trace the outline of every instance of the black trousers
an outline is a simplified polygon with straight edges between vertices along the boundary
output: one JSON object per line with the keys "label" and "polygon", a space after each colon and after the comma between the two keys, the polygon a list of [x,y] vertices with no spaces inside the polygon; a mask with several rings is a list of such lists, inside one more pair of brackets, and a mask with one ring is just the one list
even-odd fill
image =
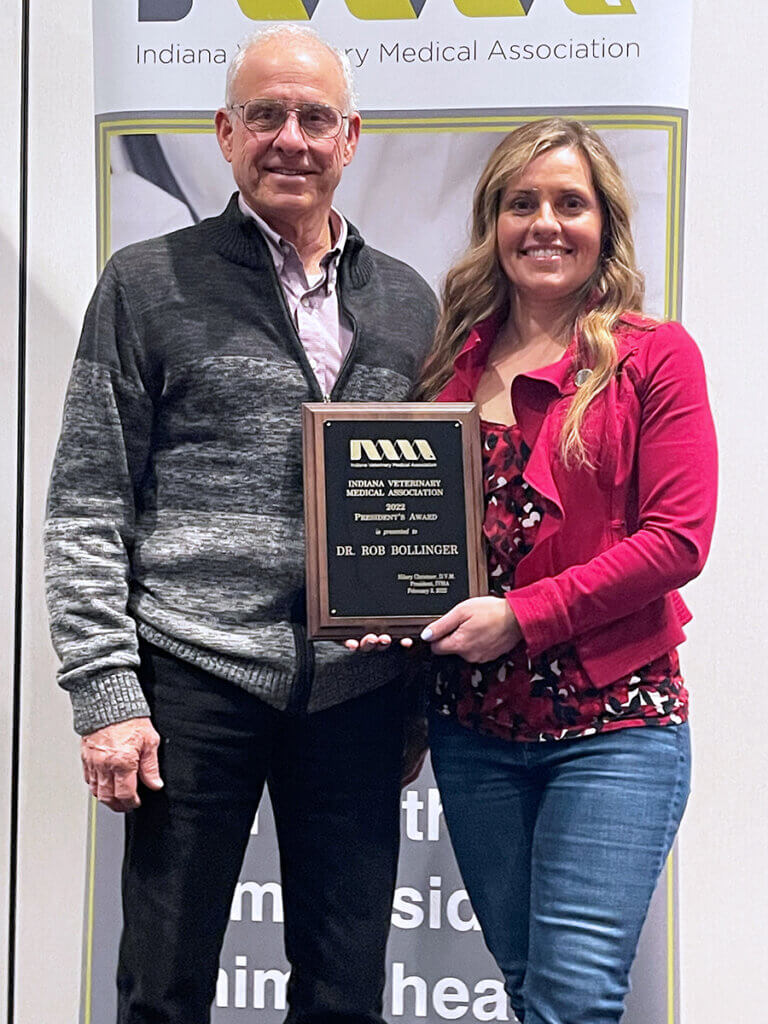
{"label": "black trousers", "polygon": [[118,1024],[208,1024],[220,952],[234,891],[255,813],[266,781],[273,806],[279,845],[284,907],[284,938],[290,969],[287,1024],[381,1024],[384,958],[396,872],[399,836],[399,787],[404,715],[403,689],[397,682],[309,717],[278,712],[236,687],[149,645],[142,645],[142,681],[162,743],[159,760],[165,787],[155,794],[142,790],[142,807],[126,816],[126,842],[122,877],[124,921],[118,969]]}

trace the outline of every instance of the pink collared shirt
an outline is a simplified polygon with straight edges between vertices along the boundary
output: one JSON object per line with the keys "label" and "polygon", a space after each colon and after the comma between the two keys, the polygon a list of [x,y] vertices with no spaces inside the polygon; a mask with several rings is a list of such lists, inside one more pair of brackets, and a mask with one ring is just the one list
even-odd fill
{"label": "pink collared shirt", "polygon": [[322,258],[320,274],[308,277],[296,248],[277,233],[247,205],[241,194],[238,199],[240,210],[255,221],[266,241],[297,332],[324,396],[329,396],[351,344],[353,335],[352,327],[341,309],[337,291],[338,263],[346,243],[348,231],[347,224],[342,215],[332,208],[331,225],[336,238],[334,247]]}

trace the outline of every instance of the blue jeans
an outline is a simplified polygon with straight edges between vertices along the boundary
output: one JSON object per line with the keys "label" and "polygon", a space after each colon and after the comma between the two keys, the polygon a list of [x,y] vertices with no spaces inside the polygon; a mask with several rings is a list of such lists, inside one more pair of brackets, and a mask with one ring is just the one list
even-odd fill
{"label": "blue jeans", "polygon": [[502,971],[513,1010],[524,1024],[605,1024],[620,1021],[632,962],[650,900],[681,819],[689,791],[690,750],[688,725],[628,728],[594,736],[549,743],[518,743],[481,735],[434,713],[429,724],[432,760],[457,861],[488,946]]}

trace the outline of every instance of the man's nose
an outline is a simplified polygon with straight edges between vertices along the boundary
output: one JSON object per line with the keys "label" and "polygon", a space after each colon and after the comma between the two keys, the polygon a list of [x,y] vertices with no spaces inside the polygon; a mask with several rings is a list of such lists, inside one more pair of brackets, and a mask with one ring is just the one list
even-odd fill
{"label": "man's nose", "polygon": [[272,144],[281,149],[293,152],[302,150],[307,148],[307,142],[299,123],[298,116],[295,111],[288,111],[286,119],[274,139]]}

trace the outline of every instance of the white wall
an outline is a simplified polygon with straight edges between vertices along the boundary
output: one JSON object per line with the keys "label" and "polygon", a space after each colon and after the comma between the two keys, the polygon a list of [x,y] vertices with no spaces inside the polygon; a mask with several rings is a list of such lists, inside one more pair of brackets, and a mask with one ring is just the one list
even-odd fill
{"label": "white wall", "polygon": [[764,966],[768,957],[768,861],[768,745],[763,737],[768,596],[768,545],[765,534],[768,469],[765,440],[768,429],[768,401],[763,383],[768,377],[768,352],[765,305],[768,249],[765,243],[768,148],[768,92],[765,87],[765,59],[768,48],[768,8],[759,0],[724,5],[720,0],[697,0],[695,7],[685,263],[685,321],[704,349],[721,446],[721,496],[714,548],[705,575],[687,591],[695,613],[684,655],[691,692],[695,766],[694,791],[680,843],[683,1024],[765,1021]]}
{"label": "white wall", "polygon": [[[762,741],[762,606],[768,606],[768,546],[762,536],[762,507],[766,470],[762,449],[768,403],[758,386],[767,367],[763,306],[768,257],[764,237],[765,168],[768,164],[764,62],[768,46],[768,14],[760,0],[725,6],[721,0],[697,0],[695,11],[685,274],[685,320],[704,348],[722,446],[722,501],[716,541],[708,571],[687,593],[696,615],[683,656],[692,693],[695,749],[695,791],[680,841],[681,925],[684,1024],[759,1021],[765,1016],[759,980],[767,954],[768,882],[763,851],[768,847],[768,746]],[[61,395],[83,310],[94,279],[95,253],[90,17],[89,0],[62,0],[57,4],[32,4],[30,235],[26,566],[23,680],[25,703],[23,725],[17,1000],[16,1024],[72,1024],[77,1018],[84,867],[85,804],[66,699],[53,687],[54,661],[48,643],[40,580],[39,534],[46,479],[58,423]],[[0,640],[6,653],[11,630],[8,575],[14,438],[12,387],[16,346],[14,248],[17,236],[15,184],[18,95],[17,30],[20,0],[4,0],[0,17],[0,76],[3,122],[12,145],[0,147],[0,261],[4,266],[0,291],[0,482],[2,498],[0,540]],[[7,729],[0,730],[0,875],[7,878]],[[9,715],[10,658],[0,661],[0,727]],[[5,965],[5,888],[0,891],[0,965]]]}
{"label": "white wall", "polygon": [[78,1019],[87,800],[81,776],[68,699],[54,684],[56,663],[48,638],[42,588],[41,537],[45,490],[60,419],[63,383],[68,377],[83,311],[96,277],[94,150],[90,15],[90,0],[66,0],[57,4],[32,3],[30,33],[29,247],[27,357],[25,573],[23,631],[23,710],[22,727],[16,1002],[15,1024],[71,1024]]}

